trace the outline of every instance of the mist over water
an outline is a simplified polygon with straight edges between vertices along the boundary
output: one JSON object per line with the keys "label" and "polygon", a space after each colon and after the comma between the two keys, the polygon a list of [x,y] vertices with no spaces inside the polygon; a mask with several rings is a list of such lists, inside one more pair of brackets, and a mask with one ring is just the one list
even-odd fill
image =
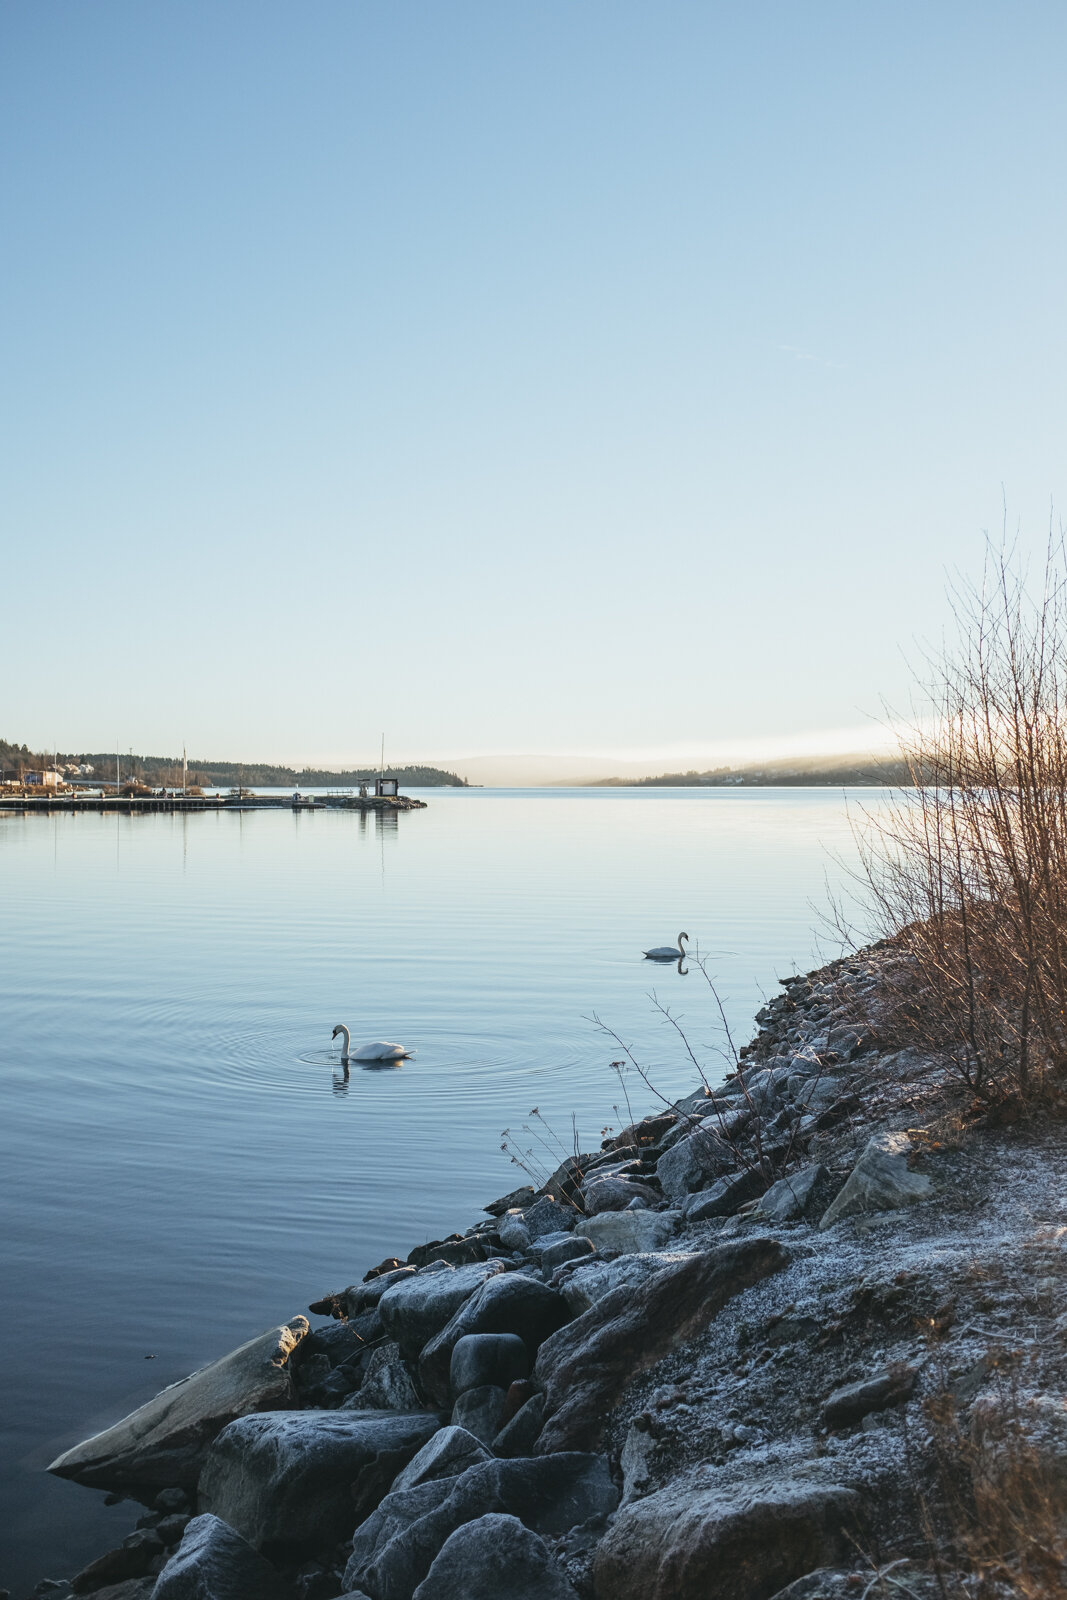
{"label": "mist over water", "polygon": [[[21,1591],[43,1576],[67,1575],[131,1529],[140,1507],[103,1508],[101,1495],[43,1476],[48,1460],[197,1366],[360,1276],[376,1261],[477,1221],[483,1204],[525,1180],[499,1148],[504,1127],[527,1149],[521,1129],[534,1106],[569,1147],[573,1114],[585,1149],[619,1121],[620,1086],[607,1065],[620,1051],[587,1020],[594,1011],[626,1037],[667,1096],[692,1088],[694,1074],[673,1034],[648,1004],[650,988],[677,1010],[712,1076],[725,1071],[716,1016],[699,972],[643,962],[639,952],[688,931],[715,975],[738,1043],[748,1039],[762,992],[817,959],[815,919],[852,848],[844,797],[830,790],[425,791],[428,810],[375,820],[337,812],[122,816],[0,817],[1,1173],[0,1269],[18,1334],[3,1426],[0,1582]],[[353,1070],[344,1084],[330,1037],[334,1023],[348,1022],[354,1043],[387,1038],[418,1052],[397,1069]],[[628,1086],[635,1116],[657,1104],[636,1078]],[[852,803],[878,804],[868,789]]]}

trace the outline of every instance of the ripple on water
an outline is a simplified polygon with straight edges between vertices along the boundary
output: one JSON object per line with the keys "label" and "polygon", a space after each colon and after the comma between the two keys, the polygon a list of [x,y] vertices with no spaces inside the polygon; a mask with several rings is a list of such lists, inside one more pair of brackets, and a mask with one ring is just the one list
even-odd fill
{"label": "ripple on water", "polygon": [[[350,1062],[350,1075],[384,1080],[375,1098],[389,1093],[384,1081],[404,1079],[396,1088],[397,1110],[408,1109],[413,1085],[424,1102],[446,1096],[452,1105],[475,1104],[485,1107],[497,1102],[514,1114],[516,1081],[578,1074],[589,1067],[572,1041],[547,1052],[520,1036],[494,1031],[477,1032],[444,1026],[427,1039],[407,1033],[404,1040],[413,1054],[398,1062]],[[263,1018],[250,1025],[246,1016],[230,1026],[216,1022],[202,1055],[187,1055],[181,1070],[185,1083],[199,1082],[218,1091],[257,1091],[262,1094],[300,1096],[330,1088],[331,1075],[343,1070],[339,1048],[310,1048],[306,1035]]]}

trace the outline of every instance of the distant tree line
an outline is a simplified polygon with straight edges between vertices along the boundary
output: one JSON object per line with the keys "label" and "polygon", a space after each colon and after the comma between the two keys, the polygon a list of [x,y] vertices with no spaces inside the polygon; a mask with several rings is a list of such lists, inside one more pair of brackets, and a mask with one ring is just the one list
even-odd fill
{"label": "distant tree line", "polygon": [[[72,762],[92,765],[95,780],[113,783],[117,759],[123,783],[134,778],[152,787],[181,785],[182,763],[180,756],[147,756],[118,752],[33,752],[26,746],[0,740],[0,766],[6,776],[17,776],[20,769],[34,769],[58,763],[61,768]],[[372,781],[379,775],[377,767],[339,771],[305,768],[299,770],[275,764],[188,759],[187,780],[190,786],[211,787],[243,786],[326,787],[345,788]],[[428,765],[387,766],[385,775],[411,787],[467,787],[460,776]]]}
{"label": "distant tree line", "polygon": [[762,766],[722,767],[702,772],[692,770],[639,779],[615,778],[600,780],[599,786],[703,787],[779,787],[783,786],[872,787],[912,787],[916,781],[915,771],[902,759],[853,756],[839,761],[798,761],[794,759],[766,763]]}
{"label": "distant tree line", "polygon": [[0,775],[7,777],[17,777],[20,770],[38,768],[46,763],[51,765],[51,757],[45,757],[39,753],[30,751],[26,744],[19,745],[0,739]]}

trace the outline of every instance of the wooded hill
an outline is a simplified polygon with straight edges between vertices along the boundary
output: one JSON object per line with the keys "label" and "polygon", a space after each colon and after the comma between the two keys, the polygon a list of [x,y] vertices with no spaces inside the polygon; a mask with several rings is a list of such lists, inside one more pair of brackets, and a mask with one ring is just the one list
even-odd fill
{"label": "wooded hill", "polygon": [[670,773],[641,779],[615,778],[600,780],[597,786],[722,787],[782,786],[873,787],[900,787],[913,785],[912,774],[904,761],[898,758],[855,754],[842,757],[814,757],[800,760],[793,758],[740,767],[722,767],[703,772]]}
{"label": "wooded hill", "polygon": [[[117,758],[123,783],[133,777],[152,787],[179,785],[182,780],[182,757],[133,755],[111,752],[72,752],[42,753],[0,739],[0,768],[7,777],[16,776],[20,768],[31,769],[52,765],[54,760],[62,767],[71,762],[92,764],[95,780],[113,783]],[[188,759],[188,784],[208,788],[237,786],[256,787],[281,786],[347,788],[363,782],[372,782],[378,775],[377,767],[339,771],[306,768],[299,770],[276,764]],[[387,767],[384,775],[410,787],[464,787],[466,782],[455,773],[417,764]]]}

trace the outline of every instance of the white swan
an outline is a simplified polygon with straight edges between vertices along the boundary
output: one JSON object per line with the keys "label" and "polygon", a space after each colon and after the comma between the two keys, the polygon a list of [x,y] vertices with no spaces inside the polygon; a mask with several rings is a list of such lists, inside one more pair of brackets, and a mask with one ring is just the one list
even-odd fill
{"label": "white swan", "polygon": [[683,942],[688,942],[689,936],[685,931],[679,934],[676,947],[657,947],[643,952],[645,958],[660,961],[676,961],[685,956],[686,952]]}
{"label": "white swan", "polygon": [[347,1064],[349,1060],[362,1061],[398,1060],[407,1058],[414,1053],[395,1043],[383,1041],[377,1041],[365,1044],[352,1051],[350,1030],[346,1024],[339,1024],[334,1027],[331,1038],[335,1039],[339,1033],[342,1037],[342,1063]]}

